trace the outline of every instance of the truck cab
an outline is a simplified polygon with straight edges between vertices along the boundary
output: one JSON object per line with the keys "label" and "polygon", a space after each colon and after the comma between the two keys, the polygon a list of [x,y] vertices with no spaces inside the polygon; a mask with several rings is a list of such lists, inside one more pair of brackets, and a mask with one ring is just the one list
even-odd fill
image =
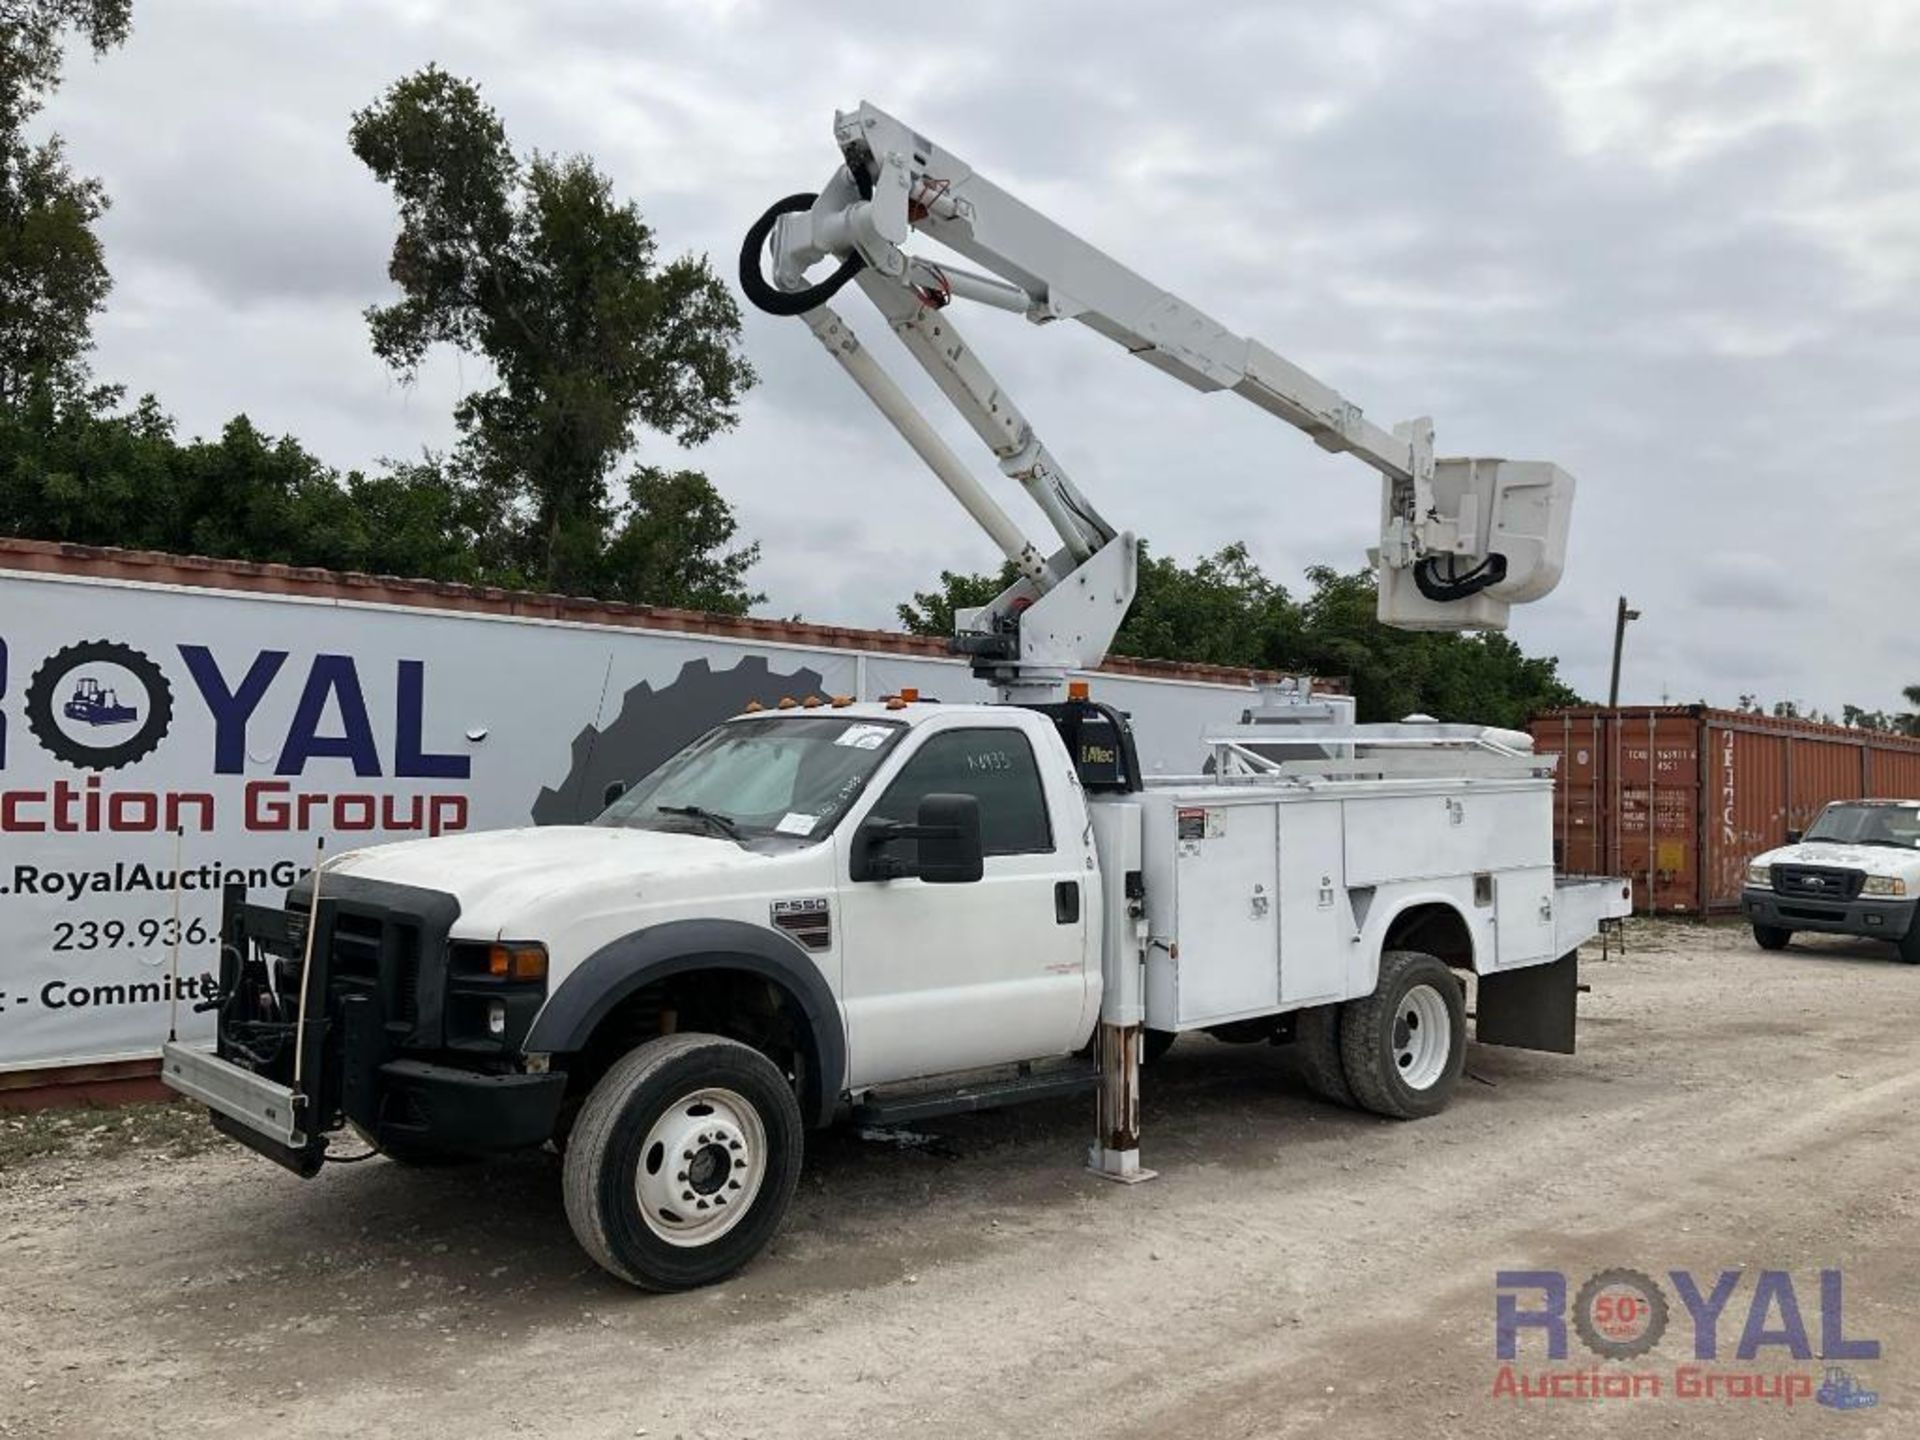
{"label": "truck cab", "polygon": [[1797,931],[1852,935],[1890,942],[1906,963],[1920,963],[1920,800],[1847,800],[1830,802],[1805,832],[1787,844],[1751,859],[1740,901],[1758,944],[1766,950],[1784,950]]}
{"label": "truck cab", "polygon": [[[170,1045],[163,1071],[172,1085],[210,1104],[219,1128],[303,1174],[318,1171],[331,1133],[346,1127],[401,1162],[436,1163],[556,1142],[564,1146],[611,1070],[649,1041],[698,1034],[750,1069],[772,1112],[736,1135],[761,1181],[784,1132],[829,1122],[848,1100],[895,1082],[1068,1055],[1086,1045],[1099,1014],[1101,885],[1084,792],[1055,722],[1033,710],[895,699],[874,704],[824,702],[747,713],[720,725],[615,799],[594,824],[487,832],[391,844],[341,855],[291,890],[283,908],[227,897],[217,1056]],[[671,1246],[701,1228],[654,1217]]]}

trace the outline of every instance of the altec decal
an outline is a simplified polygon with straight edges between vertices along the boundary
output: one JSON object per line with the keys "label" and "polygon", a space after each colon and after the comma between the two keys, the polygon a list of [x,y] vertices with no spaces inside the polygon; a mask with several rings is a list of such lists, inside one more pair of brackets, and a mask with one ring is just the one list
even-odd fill
{"label": "altec decal", "polygon": [[[81,771],[110,772],[142,761],[166,744],[176,728],[176,688],[154,658],[124,643],[101,639],[70,644],[48,656],[34,672],[21,701],[27,728],[45,752]],[[397,660],[389,745],[383,752],[354,657],[322,653],[310,660],[283,735],[273,747],[275,777],[302,777],[314,761],[344,761],[357,777],[463,782],[471,777],[467,755],[428,751],[424,742],[425,663]],[[109,787],[96,772],[77,782],[63,777],[45,789],[0,789],[0,833],[209,832],[218,828],[218,802],[211,791]],[[464,794],[440,791],[388,794],[310,789],[280,778],[249,780],[241,795],[239,823],[247,831],[423,831],[433,834],[466,828],[470,803]],[[208,768],[214,777],[243,774],[262,701],[284,681],[289,651],[257,650],[243,670],[225,670],[207,645],[183,644],[177,648],[192,689],[211,721],[213,744]],[[0,771],[7,766],[8,650],[0,640]]]}

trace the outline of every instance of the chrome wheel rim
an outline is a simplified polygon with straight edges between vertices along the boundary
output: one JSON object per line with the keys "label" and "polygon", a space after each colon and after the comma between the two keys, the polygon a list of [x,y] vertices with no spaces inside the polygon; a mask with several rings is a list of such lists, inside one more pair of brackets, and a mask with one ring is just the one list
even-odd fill
{"label": "chrome wheel rim", "polygon": [[634,1188],[642,1218],[654,1235],[674,1246],[695,1247],[712,1243],[741,1223],[764,1180],[768,1149],[765,1128],[756,1110],[744,1097],[731,1090],[709,1087],[684,1096],[663,1110],[650,1129],[640,1152]]}
{"label": "chrome wheel rim", "polygon": [[1431,1088],[1446,1070],[1451,1050],[1450,1018],[1444,998],[1432,985],[1420,984],[1410,988],[1400,1000],[1394,1022],[1392,1039],[1394,1064],[1402,1082],[1411,1089],[1421,1091]]}

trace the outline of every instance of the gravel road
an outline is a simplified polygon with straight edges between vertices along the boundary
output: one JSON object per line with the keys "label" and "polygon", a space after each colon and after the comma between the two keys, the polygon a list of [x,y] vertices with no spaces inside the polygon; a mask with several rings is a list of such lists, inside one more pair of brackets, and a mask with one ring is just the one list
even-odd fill
{"label": "gravel road", "polygon": [[[1143,1152],[1160,1179],[1125,1189],[1083,1172],[1089,1104],[1057,1104],[928,1124],[920,1137],[818,1136],[789,1222],[772,1251],[729,1285],[674,1298],[629,1293],[594,1270],[569,1239],[552,1156],[457,1171],[411,1172],[379,1159],[302,1182],[231,1146],[184,1143],[177,1112],[146,1142],[14,1148],[0,1190],[0,1434],[23,1436],[699,1437],[964,1436],[1735,1436],[1920,1434],[1920,1146],[1920,972],[1875,946],[1818,940],[1766,955],[1737,927],[1639,922],[1624,956],[1591,957],[1577,1058],[1473,1048],[1461,1095],[1441,1117],[1399,1125],[1327,1107],[1298,1087],[1283,1049],[1185,1039],[1147,1079]],[[1666,1337],[1640,1360],[1600,1362],[1579,1344],[1555,1363],[1535,1333],[1524,1338],[1516,1373],[1645,1373],[1665,1382],[1661,1398],[1517,1398],[1496,1394],[1495,1276],[1500,1270],[1563,1270],[1571,1287],[1614,1265],[1648,1272],[1674,1303]],[[1881,1342],[1881,1358],[1848,1364],[1880,1402],[1845,1414],[1799,1400],[1673,1395],[1694,1337],[1668,1272],[1742,1270],[1704,1375],[1820,1378],[1823,1363],[1776,1344],[1733,1358],[1761,1270],[1786,1271],[1813,1347],[1819,1349],[1821,1269],[1844,1271],[1845,1333]]]}

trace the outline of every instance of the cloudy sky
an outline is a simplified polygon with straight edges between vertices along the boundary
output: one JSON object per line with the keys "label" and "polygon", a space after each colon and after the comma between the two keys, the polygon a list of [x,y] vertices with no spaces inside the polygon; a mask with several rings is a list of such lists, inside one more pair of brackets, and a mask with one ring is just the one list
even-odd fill
{"label": "cloudy sky", "polygon": [[[391,204],[344,143],[348,116],[394,78],[431,60],[479,82],[519,147],[593,154],[675,250],[707,251],[729,276],[741,231],[769,200],[827,178],[833,110],[870,98],[1153,279],[1332,382],[1382,421],[1432,413],[1443,453],[1553,459],[1581,483],[1567,578],[1514,627],[1588,695],[1604,693],[1615,597],[1624,591],[1646,616],[1631,631],[1623,695],[1633,701],[1794,697],[1821,706],[1892,706],[1920,668],[1920,9],[1907,0],[1381,0],[875,6],[742,0],[137,0],[131,43],[99,64],[77,58],[47,118],[115,198],[103,232],[117,285],[97,334],[100,376],[157,394],[190,432],[209,433],[238,411],[348,467],[448,443],[452,402],[486,371],[450,354],[403,387],[371,356],[359,311],[384,297]],[[1269,573],[1296,588],[1307,564],[1358,565],[1377,520],[1371,473],[1228,395],[1194,395],[1084,330],[979,311],[971,335],[1060,457],[1106,514],[1184,559],[1244,539]],[[745,343],[762,376],[735,431],[683,460],[658,441],[642,453],[706,468],[766,548],[756,579],[772,613],[872,625],[942,568],[988,568],[997,557],[795,322],[749,314]],[[864,330],[904,380],[911,365],[870,319]]]}

